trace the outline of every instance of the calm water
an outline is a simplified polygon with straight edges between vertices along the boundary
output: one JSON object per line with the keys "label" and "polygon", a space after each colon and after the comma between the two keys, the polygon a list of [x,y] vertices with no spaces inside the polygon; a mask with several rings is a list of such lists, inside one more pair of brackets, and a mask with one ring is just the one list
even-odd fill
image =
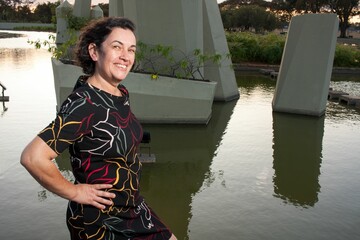
{"label": "calm water", "polygon": [[[156,164],[145,164],[141,182],[142,192],[150,204],[180,239],[202,240],[219,239],[300,239],[357,239],[360,235],[360,110],[329,101],[325,117],[317,118],[272,113],[271,102],[276,83],[263,76],[239,73],[238,82],[241,99],[232,102],[214,104],[213,117],[208,126],[148,125],[143,127],[152,134],[151,151],[157,158]],[[69,239],[65,223],[66,201],[44,190],[19,164],[19,155],[25,146],[55,115],[55,100],[50,55],[46,50],[35,50],[25,42],[29,39],[46,38],[48,34],[23,32],[28,36],[11,39],[0,39],[0,81],[8,88],[5,92],[11,100],[0,107],[0,239],[46,239],[62,240]],[[331,85],[336,89],[343,90],[360,96],[360,76],[333,78]],[[72,179],[65,154],[55,160],[66,178]]]}

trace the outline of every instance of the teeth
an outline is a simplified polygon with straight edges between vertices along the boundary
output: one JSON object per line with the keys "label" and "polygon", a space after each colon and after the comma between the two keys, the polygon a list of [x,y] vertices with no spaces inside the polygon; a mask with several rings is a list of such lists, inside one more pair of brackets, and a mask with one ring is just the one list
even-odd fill
{"label": "teeth", "polygon": [[121,68],[126,69],[126,65],[118,64],[116,64],[117,66]]}

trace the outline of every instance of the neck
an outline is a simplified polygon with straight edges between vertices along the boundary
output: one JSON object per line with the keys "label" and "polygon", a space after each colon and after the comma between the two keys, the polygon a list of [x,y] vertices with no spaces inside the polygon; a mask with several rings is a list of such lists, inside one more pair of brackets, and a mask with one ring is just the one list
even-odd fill
{"label": "neck", "polygon": [[99,89],[112,95],[118,96],[122,96],[122,94],[120,90],[117,88],[118,84],[113,83],[95,75],[94,75],[90,77],[89,77],[87,81],[89,83],[95,87]]}

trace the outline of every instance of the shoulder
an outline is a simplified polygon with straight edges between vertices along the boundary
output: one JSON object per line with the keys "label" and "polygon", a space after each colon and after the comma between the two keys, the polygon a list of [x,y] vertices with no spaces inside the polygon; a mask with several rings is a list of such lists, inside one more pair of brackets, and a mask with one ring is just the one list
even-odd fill
{"label": "shoulder", "polygon": [[129,94],[128,90],[127,89],[124,85],[120,84],[118,87],[118,88],[121,92],[123,96],[128,96]]}
{"label": "shoulder", "polygon": [[80,86],[77,87],[67,98],[62,104],[59,112],[68,112],[73,111],[77,109],[83,109],[88,110],[93,107],[92,96],[93,94],[94,96],[93,90],[88,86],[89,85],[85,83]]}

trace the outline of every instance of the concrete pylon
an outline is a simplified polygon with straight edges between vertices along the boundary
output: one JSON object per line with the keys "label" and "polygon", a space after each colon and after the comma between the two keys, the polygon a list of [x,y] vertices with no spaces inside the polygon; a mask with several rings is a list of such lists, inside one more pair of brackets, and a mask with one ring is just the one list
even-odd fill
{"label": "concrete pylon", "polygon": [[[191,56],[196,48],[206,54],[218,53],[225,56],[229,53],[220,15],[216,0],[200,0],[196,1],[182,0],[154,0],[150,1],[146,0],[109,0],[109,16],[123,16],[133,20],[137,27],[137,36],[138,40],[148,45],[155,45],[160,44],[166,46],[171,46],[175,49],[180,50],[179,59],[185,55]],[[226,101],[239,97],[238,89],[235,79],[235,75],[231,66],[231,60],[225,59],[221,66],[212,65],[201,69],[207,79],[217,82],[217,89],[215,95],[215,100],[221,100]]]}
{"label": "concrete pylon", "polygon": [[336,14],[307,14],[300,16],[296,16],[292,18],[290,25],[277,80],[276,89],[272,103],[273,111],[293,113],[316,116],[320,116],[325,113],[328,93],[331,77],[336,44],[339,21]]}
{"label": "concrete pylon", "polygon": [[91,19],[96,19],[100,18],[104,16],[103,11],[98,5],[94,7],[93,7],[90,12],[90,15]]}
{"label": "concrete pylon", "polygon": [[69,40],[69,35],[67,31],[68,31],[68,25],[67,20],[68,14],[72,14],[73,8],[73,6],[66,0],[65,0],[57,7],[55,11],[56,13],[57,23],[56,28],[57,26],[56,44],[61,44]]}
{"label": "concrete pylon", "polygon": [[239,98],[239,93],[236,81],[234,70],[232,68],[232,63],[230,58],[225,58],[229,51],[226,37],[224,33],[224,29],[219,9],[217,2],[213,0],[203,0],[203,7],[204,51],[206,53],[212,54],[219,53],[223,55],[223,59],[220,67],[213,63],[205,66],[204,70],[204,74],[205,78],[218,83],[215,94],[215,100],[227,101]]}
{"label": "concrete pylon", "polygon": [[74,16],[79,17],[90,18],[91,0],[75,0],[73,14]]}

